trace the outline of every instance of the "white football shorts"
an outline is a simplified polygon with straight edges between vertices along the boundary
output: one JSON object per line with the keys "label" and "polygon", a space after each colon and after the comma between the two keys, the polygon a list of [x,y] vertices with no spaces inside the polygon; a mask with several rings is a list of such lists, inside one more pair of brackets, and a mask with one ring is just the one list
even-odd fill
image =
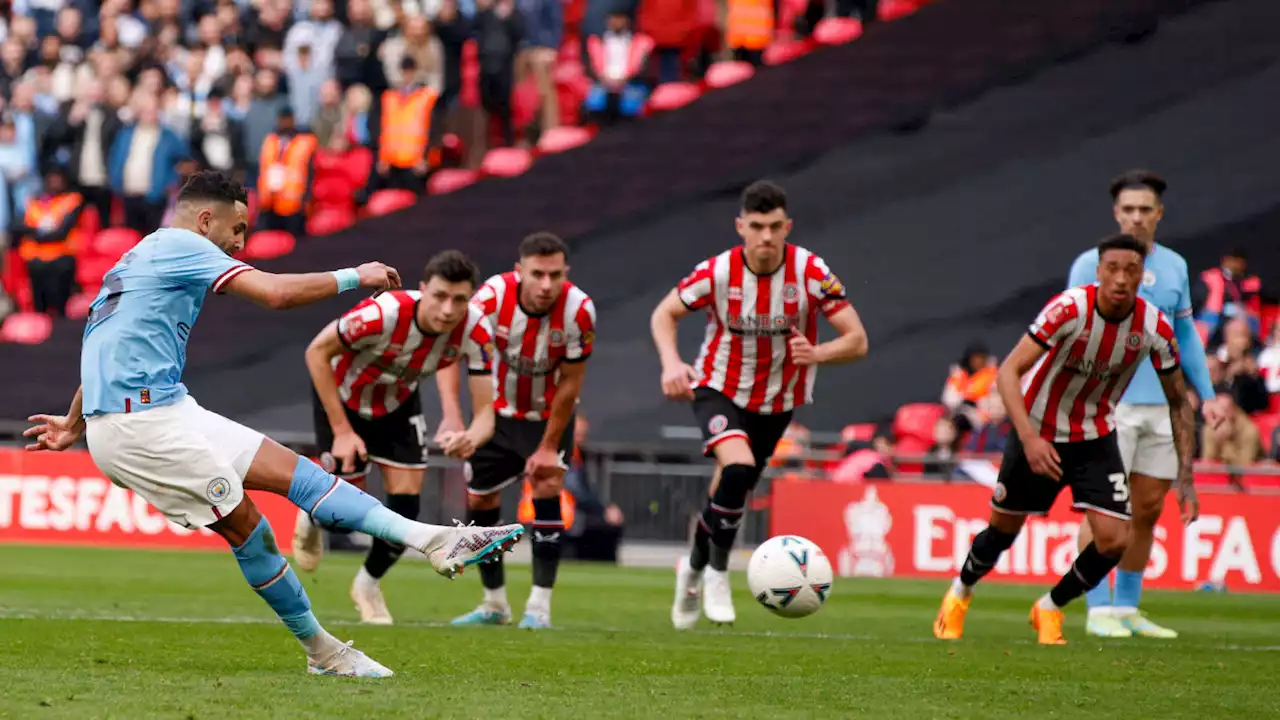
{"label": "white football shorts", "polygon": [[1169,407],[1164,405],[1138,405],[1121,403],[1116,407],[1115,418],[1118,443],[1127,473],[1136,473],[1171,482],[1177,478],[1178,462],[1176,449],[1174,445]]}
{"label": "white football shorts", "polygon": [[237,507],[244,495],[243,480],[264,438],[262,434],[202,408],[192,397],[187,396],[174,404],[130,413],[112,413],[87,418],[86,437],[90,453],[97,467],[115,484],[134,491],[172,521],[189,528],[205,527],[224,517]]}

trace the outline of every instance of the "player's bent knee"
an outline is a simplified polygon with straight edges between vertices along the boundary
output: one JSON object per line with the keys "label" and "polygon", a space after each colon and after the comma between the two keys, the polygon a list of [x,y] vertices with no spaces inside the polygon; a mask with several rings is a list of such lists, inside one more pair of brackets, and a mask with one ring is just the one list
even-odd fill
{"label": "player's bent knee", "polygon": [[532,488],[531,493],[532,497],[536,499],[541,499],[558,497],[563,487],[563,473],[557,473],[552,475],[538,478],[531,479]]}
{"label": "player's bent knee", "polygon": [[265,436],[244,478],[244,488],[252,490],[265,491],[284,496],[288,496],[293,481],[299,455],[271,439]]}
{"label": "player's bent knee", "polygon": [[1006,534],[1015,535],[1019,533],[1025,523],[1026,519],[1025,515],[1006,513],[993,509],[989,519],[989,525],[999,531]]}
{"label": "player's bent knee", "polygon": [[420,495],[424,484],[425,471],[416,469],[381,467],[385,485],[386,494],[405,495]]}
{"label": "player's bent knee", "polygon": [[731,437],[723,440],[714,446],[713,452],[718,464],[722,467],[733,465],[745,465],[754,467],[756,463],[754,456],[746,439],[741,437]]}
{"label": "player's bent knee", "polygon": [[233,511],[210,526],[209,529],[224,538],[233,548],[243,546],[263,518],[256,506],[251,499],[246,495]]}
{"label": "player's bent knee", "polygon": [[1128,522],[1107,523],[1103,528],[1094,528],[1094,545],[1100,554],[1107,557],[1118,557],[1124,554],[1130,542],[1130,532]]}
{"label": "player's bent knee", "polygon": [[501,506],[501,493],[496,491],[484,494],[480,494],[469,491],[467,495],[467,505],[469,510],[473,511],[477,511],[499,509]]}

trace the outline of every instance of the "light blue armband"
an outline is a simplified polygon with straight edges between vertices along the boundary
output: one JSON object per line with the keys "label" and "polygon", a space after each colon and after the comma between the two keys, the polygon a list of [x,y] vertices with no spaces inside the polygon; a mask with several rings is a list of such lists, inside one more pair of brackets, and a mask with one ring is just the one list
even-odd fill
{"label": "light blue armband", "polygon": [[342,293],[359,288],[360,284],[360,280],[357,269],[352,268],[346,268],[330,273],[335,277],[338,287],[338,292]]}

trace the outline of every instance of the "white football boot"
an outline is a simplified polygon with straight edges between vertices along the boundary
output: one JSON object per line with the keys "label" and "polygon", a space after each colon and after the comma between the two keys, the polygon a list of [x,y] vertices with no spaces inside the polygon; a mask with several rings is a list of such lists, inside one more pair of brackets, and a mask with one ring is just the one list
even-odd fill
{"label": "white football boot", "polygon": [[525,532],[523,524],[514,524],[492,527],[483,527],[472,525],[463,525],[459,522],[448,532],[438,533],[425,547],[416,548],[426,555],[437,572],[451,579],[462,572],[465,567],[479,564],[494,559],[502,553],[510,551]]}
{"label": "white football boot", "polygon": [[323,529],[314,523],[307,512],[300,509],[297,514],[292,545],[294,562],[299,569],[310,572],[316,570],[324,551],[323,534]]}
{"label": "white football boot", "polygon": [[329,675],[347,677],[374,678],[388,678],[394,675],[393,671],[376,662],[360,651],[353,648],[350,641],[338,647],[331,655],[319,660],[308,659],[308,673],[315,675]]}
{"label": "white football boot", "polygon": [[392,625],[393,621],[386,604],[378,580],[367,575],[361,567],[362,572],[355,577],[350,589],[350,597],[359,612],[363,623],[377,625]]}
{"label": "white football boot", "polygon": [[703,596],[703,612],[709,621],[718,624],[732,624],[736,618],[728,572],[715,570],[709,567],[704,571]]}
{"label": "white football boot", "polygon": [[688,556],[680,557],[676,570],[675,596],[671,612],[671,621],[676,630],[688,630],[694,627],[701,615],[700,604],[702,596],[703,572],[691,569]]}

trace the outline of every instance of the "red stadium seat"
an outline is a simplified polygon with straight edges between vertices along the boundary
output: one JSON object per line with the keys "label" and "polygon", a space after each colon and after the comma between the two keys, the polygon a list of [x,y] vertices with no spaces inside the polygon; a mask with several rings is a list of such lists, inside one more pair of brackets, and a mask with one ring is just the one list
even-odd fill
{"label": "red stadium seat", "polygon": [[560,126],[549,130],[543,133],[538,142],[537,148],[541,153],[552,154],[562,152],[584,145],[592,139],[592,133],[586,128],[574,126]]}
{"label": "red stadium seat", "polygon": [[76,270],[76,280],[83,292],[95,292],[102,284],[103,277],[117,262],[118,258],[99,256],[79,258]]}
{"label": "red stadium seat", "polygon": [[318,206],[345,206],[353,201],[352,188],[348,181],[344,178],[332,175],[327,175],[316,178],[312,186],[312,198]]}
{"label": "red stadium seat", "polygon": [[464,107],[473,108],[480,107],[480,95],[479,86],[480,68],[478,56],[478,43],[473,39],[464,42],[460,69],[462,85],[459,95],[460,102]]}
{"label": "red stadium seat", "polygon": [[763,58],[765,65],[774,66],[784,64],[792,61],[812,51],[816,44],[810,40],[785,40],[772,43],[764,52]]}
{"label": "red stadium seat", "polygon": [[841,431],[841,440],[846,443],[853,441],[871,441],[874,435],[877,426],[873,423],[849,424]]}
{"label": "red stadium seat", "polygon": [[87,316],[91,305],[97,294],[95,293],[82,292],[71,297],[68,302],[66,309],[67,317],[71,319],[82,319]]}
{"label": "red stadium seat", "polygon": [[1254,415],[1252,419],[1258,431],[1265,456],[1271,453],[1271,441],[1276,429],[1280,427],[1280,413],[1263,413],[1265,414]]}
{"label": "red stadium seat", "polygon": [[0,283],[6,292],[15,302],[18,310],[29,311],[33,309],[33,297],[25,263],[16,248],[11,248],[0,260]]}
{"label": "red stadium seat", "polygon": [[514,177],[524,173],[531,167],[533,160],[532,155],[527,150],[516,148],[494,148],[487,152],[482,162],[481,169],[484,174],[499,177]]}
{"label": "red stadium seat", "polygon": [[916,12],[920,4],[918,0],[881,0],[878,11],[878,19],[888,21],[896,20],[908,16]]}
{"label": "red stadium seat", "polygon": [[374,162],[373,151],[366,147],[355,147],[347,151],[348,160],[346,165],[352,185],[358,189],[363,188],[368,183]]}
{"label": "red stadium seat", "polygon": [[308,217],[306,225],[307,234],[313,236],[321,236],[333,234],[346,229],[354,225],[356,221],[356,214],[350,207],[342,206],[327,206],[318,209]]}
{"label": "red stadium seat", "polygon": [[[84,207],[77,225],[84,237],[92,238],[96,236],[102,228],[101,218],[96,207],[89,205]],[[90,248],[82,247],[78,251],[82,253]]]}
{"label": "red stadium seat", "polygon": [[45,313],[19,312],[8,316],[0,327],[0,341],[23,344],[39,344],[45,341],[51,334],[53,322],[51,317]]}
{"label": "red stadium seat", "polygon": [[443,169],[432,174],[427,184],[428,194],[437,195],[447,194],[474,184],[480,176],[476,171],[460,169]]}
{"label": "red stadium seat", "polygon": [[862,25],[859,20],[851,18],[829,17],[819,21],[814,29],[813,36],[816,41],[824,45],[837,45],[851,42],[862,35]]}
{"label": "red stadium seat", "polygon": [[1270,304],[1264,304],[1261,309],[1260,315],[1261,325],[1261,336],[1264,340],[1272,337],[1272,332],[1277,321],[1280,321],[1280,305]]}
{"label": "red stadium seat", "polygon": [[243,253],[246,260],[269,260],[284,256],[293,251],[296,245],[296,239],[291,233],[284,231],[266,230],[256,232],[248,237]]}
{"label": "red stadium seat", "polygon": [[708,87],[718,89],[728,87],[749,80],[755,73],[755,68],[750,63],[737,61],[723,61],[714,63],[708,68],[705,77]]}
{"label": "red stadium seat", "polygon": [[647,106],[650,112],[663,112],[673,110],[690,104],[700,96],[701,92],[697,84],[686,82],[671,82],[658,85],[653,91],[649,98]]}
{"label": "red stadium seat", "polygon": [[408,208],[415,204],[418,196],[410,190],[392,189],[384,189],[376,192],[370,197],[365,209],[369,216],[382,216]]}
{"label": "red stadium seat", "polygon": [[92,251],[93,255],[111,259],[113,264],[117,260],[126,252],[134,247],[142,238],[141,234],[134,230],[127,228],[108,228],[101,231],[92,239]]}
{"label": "red stadium seat", "polygon": [[1272,393],[1270,396],[1270,411],[1273,412],[1280,413],[1280,392],[1276,393]]}
{"label": "red stadium seat", "polygon": [[900,441],[909,438],[926,441],[931,444],[933,439],[934,427],[938,419],[944,416],[947,412],[945,407],[939,404],[931,403],[912,403],[900,407],[896,413],[893,425],[894,434]]}

